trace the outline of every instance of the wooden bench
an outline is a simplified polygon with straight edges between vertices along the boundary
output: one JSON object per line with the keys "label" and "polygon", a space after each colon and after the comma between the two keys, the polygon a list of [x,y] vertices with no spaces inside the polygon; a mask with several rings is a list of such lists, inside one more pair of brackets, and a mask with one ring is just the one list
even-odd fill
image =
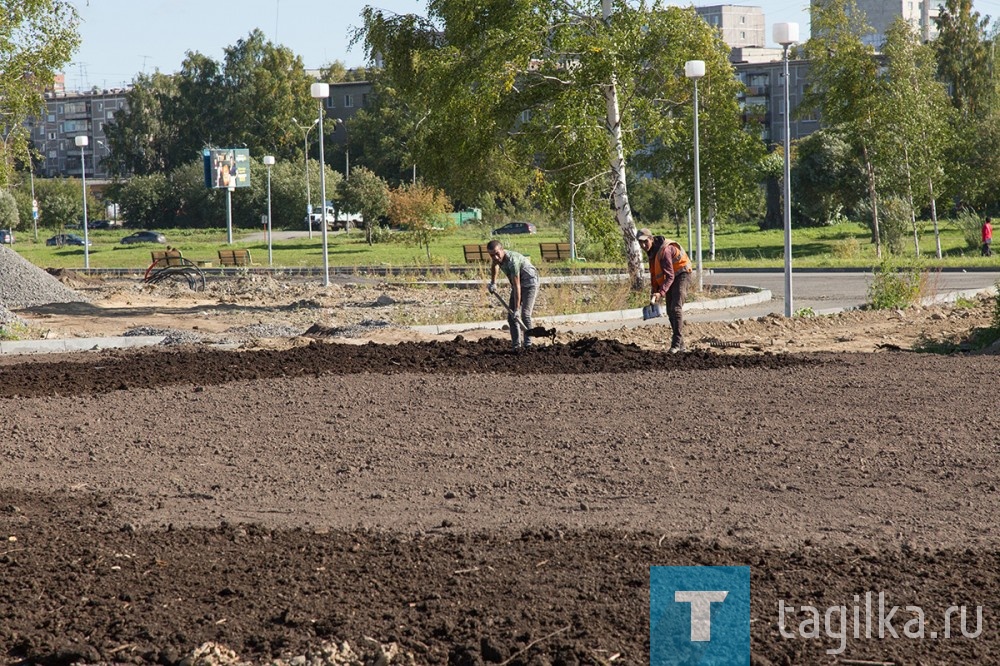
{"label": "wooden bench", "polygon": [[572,255],[570,243],[539,243],[540,252],[543,260],[550,261],[558,261],[571,259]]}
{"label": "wooden bench", "polygon": [[487,244],[471,244],[469,245],[463,245],[464,255],[466,263],[490,262],[491,258],[487,251]]}
{"label": "wooden bench", "polygon": [[176,249],[169,249],[165,250],[151,251],[151,258],[153,265],[162,266],[172,266],[183,265],[185,261],[180,250]]}
{"label": "wooden bench", "polygon": [[223,249],[218,251],[218,257],[221,266],[226,267],[250,266],[253,262],[249,249]]}
{"label": "wooden bench", "polygon": [[186,279],[192,290],[203,291],[206,285],[204,275],[200,268],[193,262],[183,257],[180,250],[171,248],[167,250],[151,251],[152,262],[145,272],[144,282],[155,284],[170,279]]}

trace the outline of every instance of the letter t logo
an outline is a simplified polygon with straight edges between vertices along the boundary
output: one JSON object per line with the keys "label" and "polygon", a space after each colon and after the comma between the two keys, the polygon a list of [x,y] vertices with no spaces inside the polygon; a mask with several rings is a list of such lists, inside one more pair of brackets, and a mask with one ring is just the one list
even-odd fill
{"label": "letter t logo", "polygon": [[676,590],[674,596],[675,602],[684,603],[690,603],[690,640],[694,642],[702,642],[711,641],[711,603],[724,601],[728,595],[728,591],[694,591]]}

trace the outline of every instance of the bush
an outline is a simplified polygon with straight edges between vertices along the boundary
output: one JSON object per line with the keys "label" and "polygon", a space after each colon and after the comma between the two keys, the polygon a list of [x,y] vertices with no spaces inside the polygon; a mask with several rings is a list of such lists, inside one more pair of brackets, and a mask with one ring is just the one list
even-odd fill
{"label": "bush", "polygon": [[888,257],[873,269],[874,277],[867,290],[867,307],[872,310],[905,308],[916,303],[920,295],[921,290],[922,274],[918,267],[914,265],[907,266]]}
{"label": "bush", "polygon": [[903,252],[908,233],[912,231],[912,211],[908,201],[900,197],[888,197],[881,202],[880,226],[881,238],[888,251],[894,254],[899,254]]}
{"label": "bush", "polygon": [[994,310],[992,320],[992,327],[995,331],[1000,332],[1000,280],[995,285],[996,293],[994,296]]}
{"label": "bush", "polygon": [[832,251],[834,256],[839,259],[855,259],[861,256],[861,248],[860,243],[857,238],[852,237],[835,240],[832,246]]}
{"label": "bush", "polygon": [[978,214],[969,209],[963,209],[958,214],[955,220],[957,225],[961,231],[969,249],[979,249],[981,246],[981,235],[983,220]]}

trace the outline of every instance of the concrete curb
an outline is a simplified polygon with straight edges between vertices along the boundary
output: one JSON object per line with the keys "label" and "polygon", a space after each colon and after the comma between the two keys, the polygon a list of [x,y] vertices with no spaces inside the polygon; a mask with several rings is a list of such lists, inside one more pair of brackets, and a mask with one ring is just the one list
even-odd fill
{"label": "concrete curb", "polygon": [[8,341],[0,342],[0,354],[23,354],[46,353],[75,352],[115,348],[128,348],[155,345],[161,343],[166,336],[120,336],[114,337],[80,338],[18,341]]}
{"label": "concrete curb", "polygon": [[[749,286],[735,286],[731,288],[748,292],[738,296],[686,303],[684,307],[684,312],[726,309],[758,304],[771,300],[772,294],[770,290]],[[542,317],[533,318],[534,325],[642,320],[642,308],[634,309]],[[473,330],[490,330],[501,329],[507,325],[506,320],[493,321],[415,326],[408,327],[415,332],[438,335]]]}
{"label": "concrete curb", "polygon": [[979,289],[970,289],[955,291],[924,298],[920,300],[921,305],[928,305],[944,303],[955,303],[959,298],[972,299],[981,296],[994,296],[997,292],[996,286]]}

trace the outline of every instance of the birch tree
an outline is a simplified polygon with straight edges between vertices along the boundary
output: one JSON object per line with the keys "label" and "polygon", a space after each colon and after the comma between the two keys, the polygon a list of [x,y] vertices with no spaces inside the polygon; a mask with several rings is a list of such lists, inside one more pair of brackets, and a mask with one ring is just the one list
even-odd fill
{"label": "birch tree", "polygon": [[805,51],[811,65],[810,74],[812,85],[803,99],[803,106],[819,109],[826,124],[836,129],[851,145],[865,173],[870,213],[870,226],[877,257],[882,258],[882,242],[879,225],[879,186],[881,175],[879,168],[878,138],[880,107],[885,99],[874,50],[862,41],[863,36],[873,31],[854,0],[829,0],[812,8],[813,37],[805,44]]}
{"label": "birch tree", "polygon": [[943,153],[949,132],[948,118],[952,110],[944,86],[935,76],[936,64],[932,47],[920,43],[919,37],[910,25],[901,19],[897,19],[887,32],[883,52],[886,58],[887,78],[884,128],[890,141],[890,149],[896,158],[899,189],[909,203],[915,254],[920,255],[916,211],[929,204],[934,230],[937,258],[941,258],[942,254],[935,199],[935,180],[943,175]]}

